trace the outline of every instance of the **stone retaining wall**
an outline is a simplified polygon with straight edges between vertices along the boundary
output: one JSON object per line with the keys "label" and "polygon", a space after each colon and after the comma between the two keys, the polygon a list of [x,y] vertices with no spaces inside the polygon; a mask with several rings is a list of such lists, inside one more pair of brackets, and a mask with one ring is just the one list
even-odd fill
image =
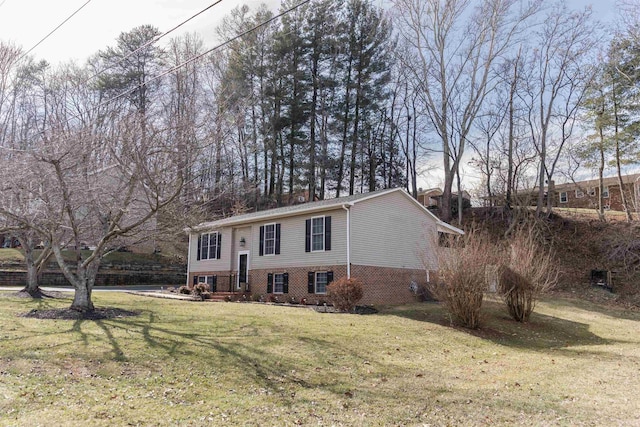
{"label": "stone retaining wall", "polygon": [[[186,281],[186,271],[181,271],[160,269],[138,270],[101,270],[98,274],[96,280],[96,286],[148,285],[179,286],[183,285]],[[13,269],[11,270],[0,270],[0,285],[9,286],[26,286],[26,272],[19,270]],[[42,286],[69,286],[68,282],[62,273],[58,271],[45,271],[41,276],[39,283]]]}

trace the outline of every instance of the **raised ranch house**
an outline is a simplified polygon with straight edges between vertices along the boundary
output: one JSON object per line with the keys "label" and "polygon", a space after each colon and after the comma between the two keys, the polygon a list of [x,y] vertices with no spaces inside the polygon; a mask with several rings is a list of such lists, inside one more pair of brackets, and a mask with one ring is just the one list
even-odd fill
{"label": "raised ranch house", "polygon": [[396,188],[239,215],[201,224],[189,230],[188,279],[190,285],[206,281],[214,291],[282,295],[282,300],[306,298],[309,303],[325,300],[326,287],[333,280],[344,276],[360,279],[364,284],[363,304],[394,304],[413,301],[416,285],[425,284],[429,278],[429,272],[437,269],[438,233],[462,234],[460,230],[441,221],[402,189]]}

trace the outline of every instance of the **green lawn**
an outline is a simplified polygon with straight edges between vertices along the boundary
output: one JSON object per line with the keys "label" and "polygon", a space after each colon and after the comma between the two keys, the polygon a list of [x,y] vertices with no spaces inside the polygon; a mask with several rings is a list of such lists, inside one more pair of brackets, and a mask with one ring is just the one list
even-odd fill
{"label": "green lawn", "polygon": [[551,300],[541,303],[530,324],[520,325],[508,319],[497,302],[486,302],[489,314],[481,331],[471,332],[449,326],[447,316],[437,304],[421,304],[385,309],[375,315],[320,314],[307,309],[255,304],[181,302],[113,293],[96,293],[95,305],[142,311],[138,317],[98,321],[36,320],[16,316],[32,309],[69,306],[70,300],[33,301],[0,296],[0,425],[23,426],[50,425],[299,425],[640,425],[640,314],[626,311],[617,311],[573,300]]}

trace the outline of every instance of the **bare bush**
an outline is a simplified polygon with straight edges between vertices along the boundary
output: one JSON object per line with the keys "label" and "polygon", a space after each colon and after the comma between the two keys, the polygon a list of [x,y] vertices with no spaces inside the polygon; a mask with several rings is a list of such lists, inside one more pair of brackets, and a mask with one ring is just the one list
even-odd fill
{"label": "bare bush", "polygon": [[462,236],[450,236],[446,247],[441,247],[438,253],[438,267],[437,280],[429,283],[429,290],[433,296],[445,306],[457,324],[468,328],[475,329],[479,327],[481,318],[481,309],[484,293],[487,288],[486,274],[487,266],[491,264],[497,252],[497,246],[492,244],[487,234],[473,230]]}
{"label": "bare bush", "polygon": [[516,321],[527,322],[534,309],[537,300],[541,294],[549,290],[557,281],[558,272],[553,259],[552,251],[544,245],[544,241],[535,224],[529,224],[522,227],[515,232],[509,242],[499,277],[499,292],[508,309],[509,313]]}
{"label": "bare bush", "polygon": [[338,310],[349,312],[354,309],[358,301],[362,299],[364,293],[362,282],[357,279],[343,277],[327,285],[327,296]]}

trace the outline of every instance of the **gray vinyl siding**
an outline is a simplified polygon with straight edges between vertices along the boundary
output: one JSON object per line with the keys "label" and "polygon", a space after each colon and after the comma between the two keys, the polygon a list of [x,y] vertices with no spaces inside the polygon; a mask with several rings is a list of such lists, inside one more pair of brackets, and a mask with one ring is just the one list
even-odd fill
{"label": "gray vinyl siding", "polygon": [[[250,263],[250,269],[263,269],[293,267],[335,265],[346,264],[346,211],[339,209],[319,213],[296,216],[256,223],[252,225],[252,235]],[[320,252],[305,252],[305,221],[315,216],[331,216],[331,250]],[[261,225],[280,222],[281,232],[280,255],[259,256],[259,246],[260,242],[259,229]]]}
{"label": "gray vinyl siding", "polygon": [[192,233],[190,240],[190,249],[189,272],[195,272],[224,271],[232,270],[232,266],[231,262],[232,258],[232,239],[231,228],[223,228],[219,230],[222,235],[221,259],[197,260],[197,245],[199,233]]}
{"label": "gray vinyl siding", "polygon": [[437,264],[436,256],[437,242],[436,222],[433,218],[406,195],[400,192],[395,192],[382,197],[378,197],[356,203],[351,209],[351,263],[357,265],[364,265],[386,267],[420,269],[426,268],[434,269]]}

